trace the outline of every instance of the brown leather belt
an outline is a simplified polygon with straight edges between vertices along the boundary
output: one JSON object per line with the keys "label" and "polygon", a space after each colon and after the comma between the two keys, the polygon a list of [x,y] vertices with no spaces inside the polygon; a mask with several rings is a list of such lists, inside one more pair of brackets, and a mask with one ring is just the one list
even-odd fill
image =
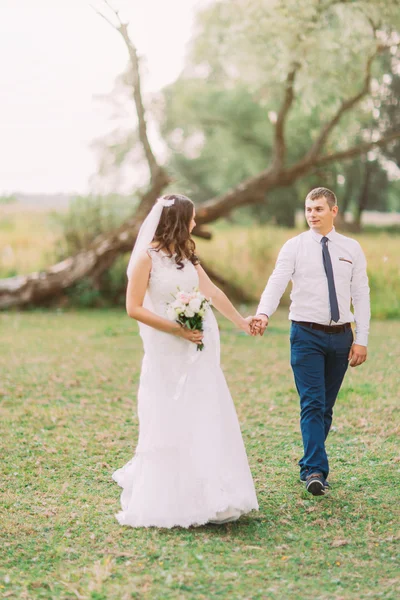
{"label": "brown leather belt", "polygon": [[347,323],[340,325],[335,325],[329,326],[316,323],[308,322],[292,321],[292,322],[302,326],[332,334],[336,334],[343,333],[351,328],[351,324]]}

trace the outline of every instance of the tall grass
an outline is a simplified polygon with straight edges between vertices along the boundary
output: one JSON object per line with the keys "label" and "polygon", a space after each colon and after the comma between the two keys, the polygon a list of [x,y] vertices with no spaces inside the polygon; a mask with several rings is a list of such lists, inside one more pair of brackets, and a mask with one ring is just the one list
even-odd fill
{"label": "tall grass", "polygon": [[[281,246],[289,239],[301,231],[267,226],[247,228],[235,227],[221,231],[215,226],[213,239],[209,242],[202,240],[197,241],[198,252],[205,262],[215,267],[228,279],[243,287],[254,301],[258,300],[273,269]],[[387,232],[374,233],[350,235],[359,241],[366,255],[371,292],[371,309],[373,318],[400,318],[400,263],[399,242],[396,237]],[[282,306],[289,305],[290,286],[289,285],[282,299]]]}
{"label": "tall grass", "polygon": [[[98,233],[105,231],[109,227],[118,225],[132,207],[117,201],[106,202],[100,207],[89,200],[83,204],[76,203],[68,213],[56,218],[48,214],[13,210],[6,213],[6,207],[1,209],[0,230],[0,278],[42,269],[60,257],[81,248]],[[212,241],[196,240],[199,256],[208,264],[230,281],[243,288],[254,302],[258,300],[273,269],[280,248],[286,240],[298,234],[300,230],[278,228],[270,226],[256,227],[229,226],[226,222],[212,226],[213,237]],[[375,318],[400,318],[400,258],[398,236],[384,231],[374,233],[370,232],[352,235],[359,241],[367,257],[371,291],[372,313]],[[108,276],[112,282],[112,293],[108,297],[108,302],[114,302],[114,298],[121,298],[121,290],[125,285],[125,262],[122,258]],[[99,293],[92,294],[88,283],[74,290],[71,297],[74,304],[86,306],[99,303]],[[288,306],[290,288],[283,295],[282,306]]]}
{"label": "tall grass", "polygon": [[18,211],[13,210],[7,211],[4,207],[0,207],[0,279],[43,269],[57,259],[55,249],[61,233],[48,214],[38,212]]}

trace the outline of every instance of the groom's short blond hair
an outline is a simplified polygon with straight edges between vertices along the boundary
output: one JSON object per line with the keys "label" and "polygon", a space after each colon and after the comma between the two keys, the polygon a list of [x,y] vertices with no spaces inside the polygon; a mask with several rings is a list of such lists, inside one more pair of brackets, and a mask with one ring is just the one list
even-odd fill
{"label": "groom's short blond hair", "polygon": [[331,210],[335,206],[337,206],[337,199],[335,194],[330,190],[321,186],[310,191],[306,197],[306,201],[309,200],[313,201],[318,199],[322,197],[326,198],[328,204]]}

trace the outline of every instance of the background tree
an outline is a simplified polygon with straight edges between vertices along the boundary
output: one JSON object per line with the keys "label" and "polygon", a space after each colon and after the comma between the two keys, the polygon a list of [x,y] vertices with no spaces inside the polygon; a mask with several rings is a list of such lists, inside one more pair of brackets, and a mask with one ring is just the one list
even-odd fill
{"label": "background tree", "polygon": [[[257,10],[246,12],[247,2],[242,12],[221,3],[210,8],[200,19],[198,32],[186,68],[181,77],[164,92],[165,106],[163,133],[173,151],[170,167],[177,181],[200,202],[212,194],[216,194],[238,180],[259,172],[260,166],[273,160],[274,144],[272,124],[276,123],[279,87],[265,84],[280,75],[275,70],[295,52],[297,60],[303,61],[296,78],[297,98],[293,103],[286,129],[286,150],[288,163],[294,163],[306,154],[321,127],[337,109],[339,101],[355,87],[354,81],[360,80],[361,65],[371,51],[371,32],[378,40],[389,39],[389,29],[378,32],[374,20],[383,3],[358,3],[356,8],[352,7],[352,18],[343,2],[324,3],[324,9],[329,5],[331,10],[310,17],[313,3],[299,5],[299,14],[290,12],[290,7],[266,14]],[[393,44],[386,53],[379,53],[370,70],[374,85],[369,98],[360,84],[360,94],[342,105],[342,113],[334,124],[328,143],[331,148],[339,148],[373,139],[377,132],[394,131],[398,125],[390,113],[385,124],[375,116],[377,106],[387,94],[385,81],[391,78],[398,65],[397,35],[393,35]],[[362,165],[358,157],[355,161],[326,163],[284,189],[274,189],[253,209],[258,217],[273,218],[278,224],[293,225],[295,211],[308,188],[323,182],[336,189],[339,180],[345,182],[343,208],[349,208],[356,198],[365,197],[360,190],[363,184]],[[383,209],[387,204],[383,201],[385,173],[383,167],[374,169],[380,174],[376,184],[380,191],[379,201],[375,203],[376,194],[370,193],[369,207]],[[343,56],[351,57],[345,70]],[[369,188],[376,178],[369,175]],[[355,21],[358,37],[353,38]]]}
{"label": "background tree", "polygon": [[[381,130],[369,139],[363,139],[359,126],[352,116],[370,96],[372,77],[383,78],[377,58],[398,45],[399,14],[397,0],[355,2],[326,0],[306,0],[300,4],[292,0],[239,0],[234,3],[225,0],[210,6],[199,15],[194,43],[184,71],[174,89],[164,90],[165,117],[159,120],[166,141],[174,153],[193,160],[201,158],[205,147],[215,156],[213,165],[203,154],[203,175],[209,166],[212,171],[207,178],[211,197],[204,199],[197,212],[197,234],[204,234],[203,226],[229,214],[236,208],[264,203],[273,192],[296,185],[301,180],[330,165],[365,154],[400,138],[400,131],[395,128]],[[121,253],[131,249],[141,222],[156,199],[170,183],[170,174],[175,175],[174,186],[183,182],[177,178],[177,163],[168,170],[162,166],[152,150],[147,131],[147,118],[141,91],[139,62],[135,46],[129,36],[128,25],[121,20],[118,11],[112,11],[112,19],[101,12],[102,17],[119,32],[127,48],[132,85],[132,94],[137,116],[136,139],[149,173],[149,186],[140,196],[136,214],[118,229],[96,239],[90,247],[43,272],[0,282],[0,306],[4,307],[42,301],[59,293],[83,278],[96,278],[108,269]],[[257,105],[257,110],[250,120],[252,131],[270,149],[256,161],[256,155],[244,165],[234,142],[229,156],[235,169],[224,159],[225,137],[217,131],[221,126],[212,121],[207,130],[192,114],[192,106],[208,108],[207,118],[221,117],[225,107],[231,106],[230,118],[236,125],[236,132],[229,133],[228,140],[235,141],[239,132],[248,133],[240,119],[251,113],[247,98]],[[178,127],[171,125],[172,114],[179,115]],[[234,102],[234,93],[239,94],[240,102]],[[124,167],[123,156],[118,164]],[[185,91],[186,101],[181,103]],[[214,142],[207,143],[207,136]]]}

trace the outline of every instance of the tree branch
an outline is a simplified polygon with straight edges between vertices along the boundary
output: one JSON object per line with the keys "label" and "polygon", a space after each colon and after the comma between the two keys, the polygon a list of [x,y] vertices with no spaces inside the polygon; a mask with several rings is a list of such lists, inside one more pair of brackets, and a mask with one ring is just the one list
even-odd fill
{"label": "tree branch", "polygon": [[359,92],[346,100],[342,101],[339,108],[331,120],[324,125],[317,138],[307,154],[304,160],[314,160],[319,154],[323,148],[330,134],[339,122],[343,115],[350,110],[364,97],[369,93],[371,78],[371,69],[373,61],[379,51],[379,48],[367,59],[363,86]]}
{"label": "tree branch", "polygon": [[[284,98],[279,112],[275,126],[275,133],[273,167],[280,170],[284,165],[286,154],[285,125],[291,108],[295,99],[294,88],[295,80],[297,73],[301,66],[300,62],[294,61],[286,79]],[[333,0],[324,5],[323,1],[317,8],[315,16],[310,20],[310,25],[315,25],[322,14],[337,4],[345,4],[352,0]],[[331,130],[342,115],[339,115],[337,121],[331,123]],[[321,140],[322,146],[325,140]],[[350,105],[346,110],[351,109]],[[327,130],[326,136],[330,133]],[[319,150],[315,153],[318,154]]]}
{"label": "tree branch", "polygon": [[156,174],[160,167],[157,162],[153,152],[148,138],[145,111],[142,99],[139,62],[136,48],[130,38],[127,28],[127,24],[123,23],[117,28],[122,37],[127,47],[132,67],[133,79],[134,79],[133,86],[134,98],[139,126],[139,138],[142,144],[152,179]]}
{"label": "tree branch", "polygon": [[[346,100],[342,101],[339,108],[331,120],[325,124],[316,140],[305,157],[305,160],[312,160],[320,154],[330,134],[345,113],[352,109],[359,101],[369,94],[372,75],[371,72],[374,59],[385,50],[389,49],[394,44],[382,44],[377,39],[377,32],[379,25],[373,22],[369,16],[364,15],[371,27],[374,38],[377,42],[376,50],[371,54],[366,63],[363,85],[359,92]],[[346,3],[346,0],[339,2],[333,2],[333,4],[342,3]]]}
{"label": "tree branch", "polygon": [[256,175],[245,180],[225,193],[209,200],[201,204],[196,212],[196,221],[198,225],[203,225],[211,222],[229,214],[233,210],[241,206],[246,205],[256,204],[263,201],[265,196],[266,191],[275,185],[279,185],[279,173],[276,169],[269,168]]}
{"label": "tree branch", "polygon": [[112,21],[107,18],[104,14],[95,7],[92,5],[89,6],[94,10],[94,11],[97,15],[104,19],[112,28],[117,29],[117,28],[112,22]]}
{"label": "tree branch", "polygon": [[118,20],[119,24],[122,25],[122,22],[119,16],[119,11],[112,6],[111,5],[108,0],[103,0],[104,4],[113,12]]}
{"label": "tree branch", "polygon": [[197,237],[208,240],[211,240],[213,236],[211,232],[207,230],[200,228],[196,226],[193,230],[191,234]]}
{"label": "tree branch", "polygon": [[142,197],[135,214],[135,218],[141,225],[141,223],[147,215],[150,210],[157,199],[161,196],[164,189],[170,182],[170,178],[168,174],[164,169],[160,167],[152,179],[150,188]]}
{"label": "tree branch", "polygon": [[386,145],[393,141],[400,139],[400,130],[387,135],[376,141],[366,142],[353,147],[347,150],[323,156],[314,161],[312,167],[318,167],[332,162],[336,162],[359,156],[368,152],[372,149],[381,147]]}
{"label": "tree branch", "polygon": [[284,97],[277,119],[275,126],[274,155],[273,163],[275,168],[280,169],[284,163],[286,154],[285,127],[288,115],[293,103],[295,97],[294,92],[294,86],[296,75],[300,67],[300,63],[295,62],[292,66],[287,76],[286,80]]}
{"label": "tree branch", "polygon": [[374,147],[381,147],[395,140],[400,139],[400,130],[385,136],[379,140],[363,143],[344,151],[324,156],[311,161],[303,159],[291,167],[280,171],[272,168],[267,169],[253,177],[249,178],[227,192],[204,203],[197,209],[196,222],[201,225],[211,222],[228,214],[233,210],[241,206],[255,204],[263,200],[267,192],[274,188],[285,187],[292,184],[298,179],[318,167],[331,163],[355,157],[366,153]]}
{"label": "tree branch", "polygon": [[124,23],[119,16],[119,11],[112,7],[108,0],[103,0],[103,3],[114,13],[119,25],[115,25],[102,13],[94,8],[95,12],[105,19],[111,26],[119,32],[124,41],[128,51],[133,77],[133,94],[138,121],[138,127],[139,139],[143,148],[150,173],[150,188],[142,197],[135,216],[139,226],[146,216],[156,200],[162,193],[164,189],[170,182],[170,178],[166,171],[159,165],[152,150],[147,133],[147,127],[145,110],[142,98],[140,71],[139,61],[136,48],[129,35],[128,28],[128,23]]}
{"label": "tree branch", "polygon": [[155,178],[158,172],[161,168],[158,164],[148,139],[146,117],[145,110],[142,98],[140,71],[139,61],[136,48],[131,39],[128,32],[128,24],[121,21],[118,10],[112,7],[108,0],[103,0],[104,4],[114,13],[118,21],[118,26],[114,25],[103,13],[92,7],[98,15],[105,19],[110,25],[120,33],[127,47],[133,76],[133,93],[138,121],[139,138],[144,151],[147,163],[149,167],[151,180]]}
{"label": "tree branch", "polygon": [[[278,113],[275,125],[274,140],[274,155],[272,168],[277,171],[283,167],[286,154],[285,127],[288,115],[295,99],[294,88],[296,75],[300,67],[300,63],[294,62],[285,80],[285,89],[283,101]],[[203,123],[225,126],[229,126],[228,122],[221,118],[210,117],[206,116],[199,120]],[[250,135],[243,133],[239,130],[234,134],[246,143],[256,144],[260,147],[261,143]]]}

